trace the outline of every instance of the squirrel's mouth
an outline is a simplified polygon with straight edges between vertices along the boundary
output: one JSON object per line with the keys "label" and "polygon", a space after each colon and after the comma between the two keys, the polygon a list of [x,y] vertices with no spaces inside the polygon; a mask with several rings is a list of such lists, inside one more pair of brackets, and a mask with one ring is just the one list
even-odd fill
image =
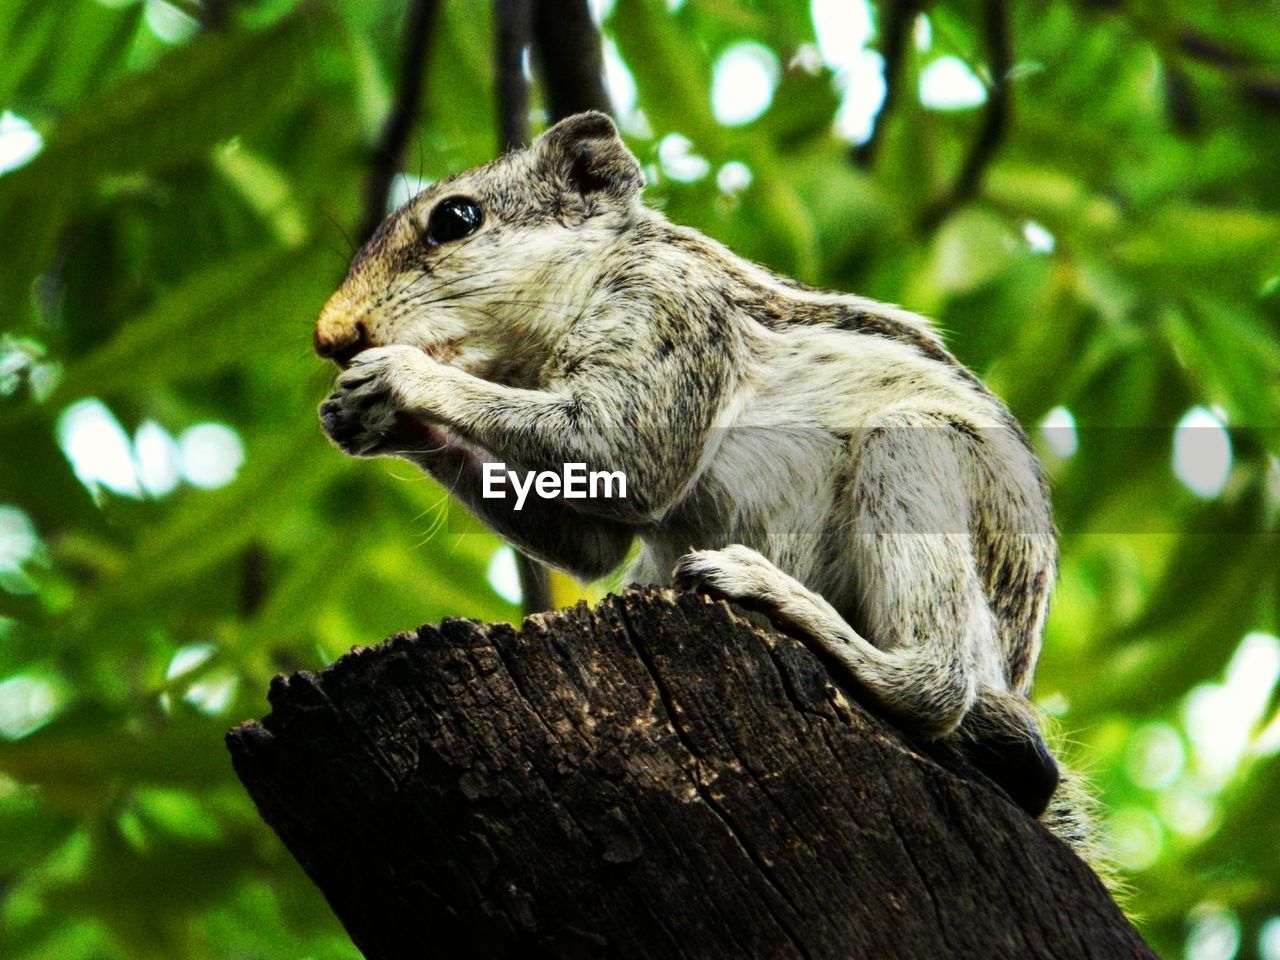
{"label": "squirrel's mouth", "polygon": [[[426,345],[416,345],[424,354],[444,364],[450,364],[456,359],[460,352],[459,347],[462,338],[459,339]],[[363,346],[357,351],[336,355],[330,359],[342,370],[346,370],[357,357],[366,350],[381,346],[388,346],[392,344],[370,344]]]}

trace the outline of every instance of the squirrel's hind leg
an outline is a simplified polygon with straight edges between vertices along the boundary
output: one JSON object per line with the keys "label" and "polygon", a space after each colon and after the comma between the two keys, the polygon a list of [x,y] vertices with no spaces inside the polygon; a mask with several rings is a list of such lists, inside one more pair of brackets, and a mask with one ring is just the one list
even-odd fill
{"label": "squirrel's hind leg", "polygon": [[719,550],[696,550],[682,557],[673,572],[674,585],[682,589],[692,589],[716,598],[733,602],[747,609],[764,615],[780,631],[805,641],[816,641],[825,649],[834,644],[848,643],[856,634],[840,614],[824,599],[782,571],[760,553],[742,545],[734,544]]}
{"label": "squirrel's hind leg", "polygon": [[779,630],[814,646],[840,663],[888,714],[909,733],[932,740],[954,731],[976,696],[976,679],[958,662],[947,662],[935,651],[916,649],[881,650],[859,634],[829,602],[780,569],[756,550],[737,544],[717,550],[699,550],[682,557],[672,575],[677,587],[695,589],[765,615]]}
{"label": "squirrel's hind leg", "polygon": [[[764,615],[778,630],[817,647],[843,664],[881,704],[893,707],[894,718],[912,733],[921,733],[920,725],[904,715],[910,690],[886,688],[893,678],[891,671],[877,669],[882,661],[894,659],[894,652],[875,651],[880,656],[875,662],[860,655],[869,645],[826,600],[783,572],[761,554],[740,544],[717,550],[694,551],[681,559],[674,572],[675,586],[694,589]],[[1040,733],[1033,708],[1024,698],[982,687],[956,727],[946,738],[969,764],[996,783],[1014,801],[1034,817],[1044,813],[1059,784],[1059,768]]]}

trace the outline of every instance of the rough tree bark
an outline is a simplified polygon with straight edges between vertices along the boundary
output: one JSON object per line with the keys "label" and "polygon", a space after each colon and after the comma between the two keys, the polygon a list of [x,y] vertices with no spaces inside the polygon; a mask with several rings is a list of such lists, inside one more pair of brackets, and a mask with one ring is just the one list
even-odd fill
{"label": "rough tree bark", "polygon": [[1015,806],[951,759],[926,755],[831,684],[826,667],[796,641],[754,629],[719,602],[657,590],[608,599],[598,607],[532,617],[522,629],[454,620],[354,652],[319,674],[276,678],[270,693],[273,713],[228,735],[235,768],[267,820],[325,895],[365,957],[635,957],[982,958],[1154,958],[1084,863]]}

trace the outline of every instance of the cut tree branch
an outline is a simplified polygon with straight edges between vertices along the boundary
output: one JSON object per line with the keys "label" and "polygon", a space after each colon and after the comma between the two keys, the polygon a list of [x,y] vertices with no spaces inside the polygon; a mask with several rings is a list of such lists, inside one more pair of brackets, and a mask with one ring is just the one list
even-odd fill
{"label": "cut tree branch", "polygon": [[356,242],[361,245],[370,237],[385,217],[392,184],[402,165],[406,146],[421,113],[421,103],[431,39],[440,0],[410,0],[404,30],[404,44],[394,98],[373,153],[366,185],[363,218]]}
{"label": "cut tree branch", "polygon": [[934,229],[962,205],[974,197],[980,188],[988,166],[994,158],[1008,128],[1011,113],[1010,72],[1013,66],[1007,0],[983,0],[983,25],[990,82],[978,133],[952,185],[941,199],[926,210],[922,224],[926,230]]}
{"label": "cut tree branch", "polygon": [[236,770],[268,822],[315,882],[368,960],[543,957],[676,958],[712,957],[1033,960],[1155,958],[1082,861],[972,770],[907,740],[838,691],[813,653],[794,640],[754,629],[725,606],[694,595],[652,589],[528,620],[524,629],[454,620],[351,653],[323,672],[276,678],[269,693],[273,713],[227,737]]}

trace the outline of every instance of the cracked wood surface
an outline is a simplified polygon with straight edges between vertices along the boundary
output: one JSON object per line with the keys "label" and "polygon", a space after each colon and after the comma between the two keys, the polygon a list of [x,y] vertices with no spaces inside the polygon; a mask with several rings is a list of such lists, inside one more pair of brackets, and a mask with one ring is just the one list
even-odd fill
{"label": "cracked wood surface", "polygon": [[228,734],[233,763],[261,812],[321,890],[366,958],[507,957],[1014,958],[1154,958],[1085,865],[1009,801],[946,756],[930,757],[832,686],[826,668],[798,642],[752,628],[722,604],[652,589],[528,620],[523,629],[453,620],[353,652],[322,673],[277,678],[270,691],[272,714]]}

